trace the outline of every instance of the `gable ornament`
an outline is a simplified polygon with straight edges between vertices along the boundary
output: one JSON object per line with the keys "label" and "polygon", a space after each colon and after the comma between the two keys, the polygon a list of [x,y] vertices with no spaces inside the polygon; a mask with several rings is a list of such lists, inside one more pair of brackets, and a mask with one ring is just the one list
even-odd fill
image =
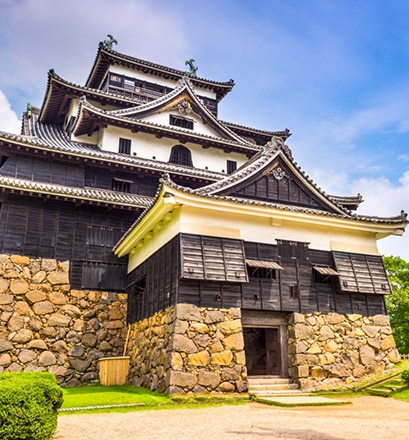
{"label": "gable ornament", "polygon": [[107,34],[108,39],[104,40],[103,43],[104,47],[110,49],[112,49],[113,44],[117,45],[118,43],[118,42],[111,34]]}
{"label": "gable ornament", "polygon": [[281,168],[281,167],[277,167],[271,171],[275,179],[279,181],[280,181],[285,177],[287,177],[286,171]]}
{"label": "gable ornament", "polygon": [[188,65],[190,70],[189,75],[190,73],[190,76],[196,77],[196,72],[197,74],[198,67],[194,65],[195,61],[194,59],[190,59],[190,60],[185,61],[185,65]]}

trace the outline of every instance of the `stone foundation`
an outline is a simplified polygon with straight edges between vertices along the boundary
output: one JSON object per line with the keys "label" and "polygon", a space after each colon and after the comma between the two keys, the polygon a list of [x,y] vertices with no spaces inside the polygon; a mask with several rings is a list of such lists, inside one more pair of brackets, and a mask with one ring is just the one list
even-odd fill
{"label": "stone foundation", "polygon": [[75,386],[88,381],[98,379],[98,371],[97,360],[102,357],[122,355],[126,330],[126,295],[88,291],[71,290],[69,283],[69,263],[48,259],[36,259],[15,255],[0,255],[0,371],[49,371],[55,374],[59,383],[66,386]]}
{"label": "stone foundation", "polygon": [[291,315],[288,331],[289,341],[289,372],[291,377],[300,384],[302,389],[307,390],[341,386],[355,381],[365,376],[392,368],[400,359],[391,330],[388,316],[380,315],[365,317],[355,314],[346,316],[335,313],[324,314],[314,313],[305,315],[296,313]]}
{"label": "stone foundation", "polygon": [[128,380],[135,385],[169,394],[196,393],[243,392],[247,390],[245,359],[240,309],[218,309],[202,308],[186,304],[179,304],[132,325],[130,343],[131,365]]}

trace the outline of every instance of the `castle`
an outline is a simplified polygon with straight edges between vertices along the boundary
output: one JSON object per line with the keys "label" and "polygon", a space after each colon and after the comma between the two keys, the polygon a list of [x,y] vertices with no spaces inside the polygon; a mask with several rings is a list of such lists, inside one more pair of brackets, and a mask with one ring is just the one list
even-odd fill
{"label": "castle", "polygon": [[201,78],[194,60],[187,60],[185,72],[116,52],[112,38],[100,44],[85,86],[69,83],[50,69],[42,107],[28,106],[23,118],[21,135],[0,132],[0,188],[1,192],[0,231],[0,368],[5,371],[46,370],[54,372],[61,384],[74,385],[96,378],[99,357],[121,355],[128,327],[129,383],[172,394],[190,392],[246,392],[248,377],[261,375],[289,378],[305,389],[347,382],[390,367],[400,359],[390,329],[384,298],[391,290],[376,244],[378,239],[402,234],[408,222],[405,213],[389,218],[359,215],[355,212],[363,197],[327,195],[298,167],[286,142],[290,131],[266,131],[219,120],[217,107],[235,85],[232,80],[221,82]]}

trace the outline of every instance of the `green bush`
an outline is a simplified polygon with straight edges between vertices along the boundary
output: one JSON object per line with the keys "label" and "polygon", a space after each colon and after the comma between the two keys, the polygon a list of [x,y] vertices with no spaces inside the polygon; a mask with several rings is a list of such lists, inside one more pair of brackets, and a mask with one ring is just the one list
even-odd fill
{"label": "green bush", "polygon": [[403,371],[401,375],[401,378],[405,384],[405,385],[409,386],[409,370],[407,369]]}
{"label": "green bush", "polygon": [[57,426],[58,409],[62,406],[63,398],[62,390],[57,384],[55,377],[51,373],[43,372],[21,372],[17,373],[0,373],[0,439],[5,440],[50,440],[55,433]]}

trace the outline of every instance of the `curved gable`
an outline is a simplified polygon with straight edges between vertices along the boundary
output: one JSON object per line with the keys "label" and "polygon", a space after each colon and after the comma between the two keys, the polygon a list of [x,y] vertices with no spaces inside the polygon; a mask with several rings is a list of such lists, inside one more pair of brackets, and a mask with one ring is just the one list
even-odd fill
{"label": "curved gable", "polygon": [[262,173],[258,174],[247,180],[239,183],[235,186],[229,188],[225,193],[219,194],[221,195],[253,199],[274,203],[294,205],[330,211],[328,205],[323,203],[305,184],[284,162],[279,155]]}

